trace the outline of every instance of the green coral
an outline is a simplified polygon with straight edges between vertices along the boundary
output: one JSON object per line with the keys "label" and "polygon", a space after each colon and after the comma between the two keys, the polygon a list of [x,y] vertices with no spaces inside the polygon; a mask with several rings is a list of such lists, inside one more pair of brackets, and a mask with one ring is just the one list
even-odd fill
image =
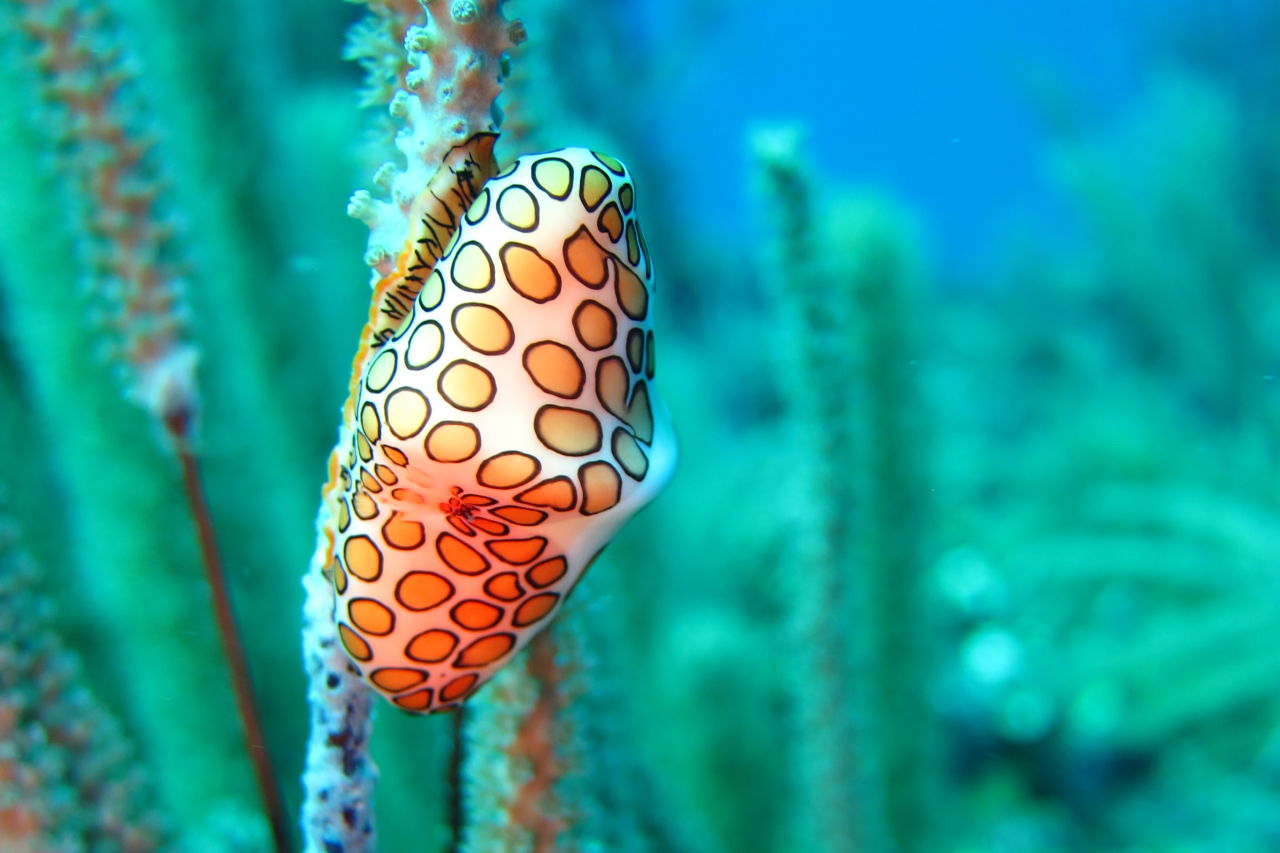
{"label": "green coral", "polygon": [[127,853],[144,853],[162,848],[167,828],[145,770],[137,765],[133,749],[117,723],[85,686],[80,664],[50,627],[52,606],[39,589],[40,571],[20,548],[11,523],[0,522],[0,848],[16,853],[111,849]]}

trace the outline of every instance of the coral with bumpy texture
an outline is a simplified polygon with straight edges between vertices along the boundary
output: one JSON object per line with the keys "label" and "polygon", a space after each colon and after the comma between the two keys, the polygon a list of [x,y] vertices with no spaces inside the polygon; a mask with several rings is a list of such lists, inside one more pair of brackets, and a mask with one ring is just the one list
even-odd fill
{"label": "coral with bumpy texture", "polygon": [[35,592],[37,570],[16,547],[13,532],[0,522],[0,850],[15,852],[105,849],[136,853],[158,849],[162,841],[161,821],[150,803],[150,791],[115,720],[103,711],[80,684],[79,663],[67,653],[48,626],[50,605]]}
{"label": "coral with bumpy texture", "polygon": [[373,848],[372,790],[375,771],[365,749],[371,730],[368,695],[352,675],[331,620],[334,590],[322,572],[333,563],[333,546],[337,534],[336,499],[340,461],[353,440],[352,422],[359,377],[380,344],[385,323],[398,320],[382,310],[400,311],[399,300],[414,301],[422,277],[416,268],[434,263],[430,252],[420,256],[433,214],[451,229],[469,202],[466,187],[477,186],[493,174],[493,163],[484,146],[496,126],[494,101],[500,92],[505,52],[523,35],[518,24],[504,20],[499,0],[476,0],[446,8],[443,0],[364,0],[372,14],[352,31],[347,54],[366,68],[365,104],[389,105],[392,119],[399,127],[394,141],[404,163],[386,162],[376,171],[375,184],[391,197],[388,202],[362,190],[353,196],[347,211],[370,226],[368,261],[374,290],[370,318],[354,359],[352,381],[317,522],[317,542],[306,579],[303,642],[311,711],[303,819],[307,850],[360,850]]}
{"label": "coral with bumpy texture", "polygon": [[106,349],[122,371],[130,397],[159,420],[192,414],[198,401],[195,384],[196,348],[189,340],[183,271],[185,264],[183,244],[162,197],[169,184],[163,159],[156,152],[136,58],[126,47],[110,4],[64,0],[8,0],[14,25],[26,36],[33,51],[32,64],[46,110],[40,116],[61,138],[56,152],[58,170],[71,201],[69,208],[83,235],[74,270],[93,297]]}
{"label": "coral with bumpy texture", "polygon": [[[406,26],[411,18],[392,3],[370,3],[376,14],[353,32],[347,55],[362,61],[369,73],[366,102],[390,93],[389,114],[401,124],[394,137],[394,146],[402,156],[403,166],[388,160],[375,173],[375,184],[390,195],[390,201],[379,200],[363,190],[354,196],[349,211],[372,229],[365,261],[374,268],[375,279],[393,272],[408,235],[419,222],[412,207],[419,200],[449,151],[479,133],[497,129],[495,101],[501,90],[503,56],[524,36],[518,22],[505,22],[498,2],[455,2],[447,13],[441,0],[425,3],[430,15],[422,26]],[[403,29],[403,62],[389,63],[386,39]],[[391,79],[403,87],[392,91]]]}
{"label": "coral with bumpy texture", "polygon": [[339,601],[335,616],[343,645],[368,682],[407,711],[437,711],[453,707],[473,692],[548,622],[585,569],[625,520],[657,493],[675,466],[674,436],[665,409],[652,390],[654,351],[651,310],[653,269],[636,217],[634,188],[626,168],[613,158],[580,148],[523,157],[480,190],[399,327],[364,368],[349,445],[338,473],[342,488],[334,508],[339,530],[330,570]]}

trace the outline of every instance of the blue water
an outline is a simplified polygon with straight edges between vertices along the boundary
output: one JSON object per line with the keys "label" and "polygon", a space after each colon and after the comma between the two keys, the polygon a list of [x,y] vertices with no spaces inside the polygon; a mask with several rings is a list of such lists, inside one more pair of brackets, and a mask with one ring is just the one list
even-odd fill
{"label": "blue water", "polygon": [[[663,114],[679,145],[688,136],[728,165],[709,174],[727,229],[746,229],[750,214],[745,129],[765,121],[797,121],[809,129],[814,155],[825,177],[890,192],[919,210],[934,241],[939,265],[953,272],[969,271],[998,253],[995,242],[1011,228],[1047,232],[1071,226],[1044,172],[1048,99],[1066,100],[1094,114],[1110,112],[1133,95],[1141,81],[1152,13],[1135,2],[1018,2],[953,3],[909,0],[899,3],[811,2],[782,11],[778,4],[734,3],[732,13],[703,23],[673,66]],[[680,31],[688,4],[676,1],[652,4],[650,37],[661,43]]]}

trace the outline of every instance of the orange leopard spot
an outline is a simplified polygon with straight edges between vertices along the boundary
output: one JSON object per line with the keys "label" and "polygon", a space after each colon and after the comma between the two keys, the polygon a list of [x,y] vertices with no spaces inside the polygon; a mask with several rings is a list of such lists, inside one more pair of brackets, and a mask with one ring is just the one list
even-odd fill
{"label": "orange leopard spot", "polygon": [[475,685],[478,680],[478,676],[474,674],[468,674],[450,682],[443,687],[440,692],[440,699],[443,701],[453,701],[462,697]]}
{"label": "orange leopard spot", "polygon": [[513,616],[512,623],[515,627],[526,627],[546,617],[554,609],[560,597],[558,593],[548,593],[535,595],[520,605]]}
{"label": "orange leopard spot", "polygon": [[395,594],[397,601],[406,609],[417,612],[431,609],[449,599],[455,591],[453,584],[440,575],[433,572],[414,571],[404,576],[397,584]]}
{"label": "orange leopard spot", "polygon": [[347,570],[359,579],[366,581],[374,581],[380,576],[382,564],[382,554],[367,536],[359,535],[348,539],[344,547],[344,560]]}
{"label": "orange leopard spot", "polygon": [[547,545],[547,539],[541,536],[524,539],[493,540],[485,543],[488,550],[504,562],[515,565],[521,565],[537,559]]}
{"label": "orange leopard spot", "polygon": [[404,668],[382,668],[374,671],[371,675],[371,679],[376,686],[391,692],[397,692],[417,686],[427,679],[427,674],[419,670]]}
{"label": "orange leopard spot", "polygon": [[441,559],[451,568],[463,575],[474,575],[484,573],[489,567],[489,561],[475,549],[453,535],[443,532],[437,539],[437,550]]}
{"label": "orange leopard spot", "polygon": [[430,629],[419,634],[412,639],[406,647],[406,656],[416,661],[427,663],[438,663],[449,657],[457,646],[458,639],[452,632],[440,629]]}
{"label": "orange leopard spot", "polygon": [[395,617],[391,610],[376,600],[365,598],[356,598],[351,601],[348,606],[349,615],[353,624],[363,632],[377,636],[381,636],[391,633],[395,623]]}
{"label": "orange leopard spot", "polygon": [[504,611],[500,608],[486,602],[472,599],[461,602],[453,607],[450,614],[454,621],[460,626],[469,630],[483,630],[495,626],[502,618]]}
{"label": "orange leopard spot", "polygon": [[477,640],[462,650],[453,664],[461,668],[483,667],[499,659],[510,652],[514,647],[515,642],[514,635],[507,633],[501,633],[488,636]]}
{"label": "orange leopard spot", "polygon": [[343,623],[339,623],[337,628],[341,642],[349,655],[359,661],[367,661],[372,659],[372,650],[369,644],[349,627]]}
{"label": "orange leopard spot", "polygon": [[558,556],[538,563],[526,572],[526,579],[536,588],[544,588],[553,584],[567,573],[567,562],[563,556]]}
{"label": "orange leopard spot", "polygon": [[494,576],[487,580],[484,586],[485,593],[494,598],[503,601],[515,601],[525,594],[518,577],[514,572],[504,572]]}
{"label": "orange leopard spot", "polygon": [[432,700],[432,688],[425,688],[401,696],[393,697],[392,701],[397,705],[407,710],[416,711],[424,710],[430,707]]}
{"label": "orange leopard spot", "polygon": [[495,515],[514,524],[524,526],[534,526],[541,523],[548,515],[544,512],[523,507],[507,506],[494,508],[491,512]]}
{"label": "orange leopard spot", "polygon": [[477,472],[477,481],[480,485],[496,489],[510,489],[523,485],[533,479],[541,469],[539,461],[532,455],[518,451],[508,451],[491,457],[483,462]]}
{"label": "orange leopard spot", "polygon": [[576,493],[573,483],[566,477],[561,476],[549,479],[515,496],[517,501],[535,506],[544,506],[549,508],[563,511],[572,509],[576,502]]}

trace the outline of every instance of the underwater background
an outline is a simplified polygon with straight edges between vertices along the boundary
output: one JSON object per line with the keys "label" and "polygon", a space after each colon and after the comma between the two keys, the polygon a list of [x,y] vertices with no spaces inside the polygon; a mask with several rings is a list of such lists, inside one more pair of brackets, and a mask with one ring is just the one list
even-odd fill
{"label": "underwater background", "polygon": [[[414,717],[378,700],[375,733],[377,850],[774,851],[1265,851],[1280,845],[1280,128],[1280,3],[1273,0],[953,4],[511,0],[502,11],[527,37],[509,54],[498,159],[570,145],[610,152],[629,166],[657,271],[657,384],[673,415],[682,454],[673,482],[616,536],[546,635],[455,714]],[[359,97],[364,71],[342,55],[356,21],[389,1],[0,0],[0,706],[0,851],[273,850],[203,566],[202,535],[215,533],[288,828],[288,849],[304,849],[298,826],[309,713],[301,650],[303,578],[358,333],[368,313],[367,228],[344,213],[349,195],[371,183],[388,101]],[[195,467],[211,524],[190,488]],[[466,7],[434,0],[433,16]]]}

